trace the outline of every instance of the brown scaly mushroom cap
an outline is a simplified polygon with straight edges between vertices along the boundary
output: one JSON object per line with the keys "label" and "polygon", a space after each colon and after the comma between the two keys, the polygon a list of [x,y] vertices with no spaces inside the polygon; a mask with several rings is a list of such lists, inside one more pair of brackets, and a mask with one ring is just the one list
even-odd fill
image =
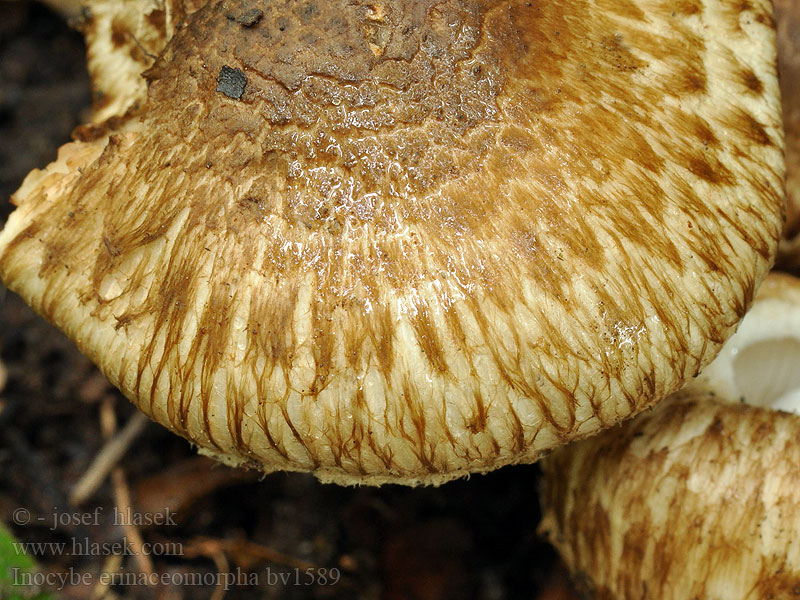
{"label": "brown scaly mushroom cap", "polygon": [[175,33],[145,76],[147,100],[133,117],[82,130],[82,140],[63,147],[55,164],[29,175],[13,199],[18,207],[0,236],[0,273],[5,283],[69,335],[146,414],[225,462],[264,469],[309,471],[335,483],[439,483],[459,475],[537,459],[541,451],[616,423],[668,395],[712,359],[744,313],[774,256],[781,225],[782,141],[772,18],[769,2],[699,1],[334,1],[278,2],[221,0],[172,18]]}
{"label": "brown scaly mushroom cap", "polygon": [[698,380],[649,412],[591,439],[557,450],[543,461],[542,498],[544,516],[540,527],[595,598],[636,599],[645,597],[672,600],[700,597],[707,600],[793,598],[800,595],[800,354],[800,280],[772,274],[760,291],[757,301],[737,333]]}

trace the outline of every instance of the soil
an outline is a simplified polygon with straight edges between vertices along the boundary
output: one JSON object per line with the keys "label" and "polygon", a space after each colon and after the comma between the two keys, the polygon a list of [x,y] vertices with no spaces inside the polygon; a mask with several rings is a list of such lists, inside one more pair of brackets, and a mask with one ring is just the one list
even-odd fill
{"label": "soil", "polygon": [[[5,386],[0,392],[0,517],[20,541],[66,545],[41,547],[35,554],[43,572],[67,578],[49,579],[60,598],[181,599],[334,599],[442,600],[561,599],[577,598],[551,548],[537,537],[537,466],[515,467],[434,488],[343,488],[320,484],[312,476],[293,474],[260,475],[221,467],[195,455],[189,444],[150,422],[120,462],[120,468],[78,507],[69,504],[70,491],[91,465],[104,443],[102,422],[116,420],[121,428],[136,412],[62,334],[31,312],[19,298],[0,287],[0,387],[5,373]],[[90,92],[81,37],[42,5],[19,1],[0,4],[0,224],[13,208],[7,201],[29,170],[48,164],[90,107]],[[125,552],[136,548],[136,534],[148,545],[151,565]],[[152,585],[139,585],[143,571]],[[128,528],[117,523],[135,520]]]}

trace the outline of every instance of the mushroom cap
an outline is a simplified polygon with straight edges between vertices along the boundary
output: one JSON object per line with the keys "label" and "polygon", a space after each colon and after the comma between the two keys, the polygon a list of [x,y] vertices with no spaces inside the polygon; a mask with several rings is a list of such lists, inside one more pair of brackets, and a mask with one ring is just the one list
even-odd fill
{"label": "mushroom cap", "polygon": [[131,113],[137,113],[146,102],[147,90],[146,80],[140,74],[151,66],[173,33],[173,14],[164,3],[157,0],[128,0],[124,2],[107,0],[96,0],[85,4],[84,9],[72,20],[84,36],[87,48],[87,65],[93,87],[93,110],[90,121],[92,125],[99,125],[112,118],[120,119]]}
{"label": "mushroom cap", "polygon": [[541,495],[544,515],[539,529],[558,549],[568,566],[598,598],[641,598],[644,588],[648,597],[668,599],[701,598],[711,600],[795,597],[800,591],[800,387],[797,368],[800,357],[800,280],[771,274],[741,326],[700,378],[652,410],[596,437],[559,449],[542,461],[543,473]]}
{"label": "mushroom cap", "polygon": [[201,6],[205,0],[74,0],[49,0],[50,2],[73,6],[72,11],[66,11],[72,24],[83,33],[87,48],[87,66],[92,82],[94,102],[89,124],[78,129],[76,137],[83,138],[101,135],[104,129],[119,128],[124,120],[139,115],[147,102],[147,83],[141,74],[151,67],[174,33],[177,25]]}
{"label": "mushroom cap", "polygon": [[539,530],[556,546],[564,561],[596,598],[630,599],[648,597],[672,600],[701,597],[708,600],[794,598],[800,588],[800,447],[800,416],[748,405],[730,404],[710,395],[678,393],[647,413],[593,438],[560,449],[542,462],[544,473],[541,492],[544,514]]}
{"label": "mushroom cap", "polygon": [[47,169],[30,174],[12,200],[18,205],[0,236],[0,274],[5,283],[74,340],[146,414],[225,462],[263,469],[313,471],[319,478],[340,483],[439,483],[464,474],[537,459],[541,451],[609,426],[663,398],[710,361],[743,315],[774,257],[781,226],[782,136],[771,8],[768,2],[544,2],[479,0],[284,3],[225,0],[208,3],[176,23],[174,35],[145,75],[148,99],[136,116],[83,132]]}

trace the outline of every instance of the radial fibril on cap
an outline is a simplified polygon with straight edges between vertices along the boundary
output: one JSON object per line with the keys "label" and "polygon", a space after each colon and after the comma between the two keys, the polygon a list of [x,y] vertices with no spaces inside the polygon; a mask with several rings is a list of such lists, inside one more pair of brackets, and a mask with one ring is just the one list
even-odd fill
{"label": "radial fibril on cap", "polygon": [[[455,476],[537,458],[541,451],[615,423],[672,392],[711,359],[744,312],[774,256],[780,225],[782,142],[769,3],[478,2],[226,2],[212,2],[187,17],[150,70],[143,116],[109,138],[68,145],[64,157],[92,148],[79,166],[57,162],[43,175],[32,175],[14,199],[19,206],[0,238],[0,271],[5,282],[67,333],[141,409],[223,461],[265,469],[312,470],[322,479],[343,482],[439,483]],[[259,20],[236,18],[257,8]]]}

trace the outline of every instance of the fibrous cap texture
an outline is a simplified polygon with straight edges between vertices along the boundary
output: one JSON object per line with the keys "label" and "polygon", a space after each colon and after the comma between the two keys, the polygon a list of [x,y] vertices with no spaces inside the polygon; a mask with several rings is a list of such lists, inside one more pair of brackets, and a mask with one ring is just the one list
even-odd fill
{"label": "fibrous cap texture", "polygon": [[131,33],[148,21],[164,33],[164,46],[144,74],[146,85],[118,101],[127,114],[83,129],[48,168],[31,174],[14,197],[18,207],[0,236],[0,274],[7,285],[70,336],[146,414],[223,460],[266,470],[304,470],[340,483],[433,483],[539,457],[540,451],[609,426],[667,396],[710,360],[741,318],[774,256],[781,225],[782,137],[771,10],[768,1],[569,0],[565,2],[449,0],[254,2],[224,0],[180,10],[168,3],[163,14],[116,31]]}

